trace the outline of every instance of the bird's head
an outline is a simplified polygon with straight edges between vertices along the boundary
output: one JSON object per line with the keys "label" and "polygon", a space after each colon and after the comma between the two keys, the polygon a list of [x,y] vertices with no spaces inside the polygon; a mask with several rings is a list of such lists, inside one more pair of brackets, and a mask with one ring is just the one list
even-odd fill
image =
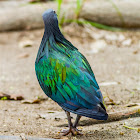
{"label": "bird's head", "polygon": [[61,39],[64,38],[64,37],[59,28],[57,16],[56,12],[52,9],[49,9],[45,11],[42,16],[44,21],[45,29],[44,34],[44,38],[48,38],[55,39],[59,37],[61,37]]}
{"label": "bird's head", "polygon": [[54,26],[52,27],[58,26],[58,21],[56,12],[52,9],[49,9],[45,11],[42,16],[44,21],[45,26],[48,26],[48,28],[52,26]]}

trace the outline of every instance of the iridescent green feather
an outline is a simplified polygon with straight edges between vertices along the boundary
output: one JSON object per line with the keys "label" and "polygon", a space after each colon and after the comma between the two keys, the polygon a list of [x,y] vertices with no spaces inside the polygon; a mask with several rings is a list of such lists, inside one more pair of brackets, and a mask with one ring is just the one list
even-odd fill
{"label": "iridescent green feather", "polygon": [[[73,51],[70,51],[65,54],[57,51],[50,48],[51,50],[47,59],[45,55],[41,60],[40,60],[38,64],[36,64],[36,70],[39,81],[43,81],[45,82],[41,84],[45,84],[42,88],[47,95],[57,102],[62,102],[68,100],[77,99],[78,103],[79,101],[80,100],[76,97],[81,95],[81,98],[87,99],[91,98],[85,98],[85,93],[82,94],[81,88],[85,88],[91,95],[92,93],[91,89],[93,90],[93,87],[90,86],[95,86],[95,90],[99,88],[94,76],[94,75],[87,61],[84,57],[84,56],[80,54],[77,50]],[[63,52],[66,52],[66,47],[65,47],[59,43],[55,45]],[[49,90],[50,94],[45,91],[46,90],[45,86],[49,87],[50,91]],[[83,102],[82,100],[81,103],[84,106],[86,106]],[[90,74],[90,79],[88,76],[88,71]],[[57,99],[58,97],[58,93],[60,94],[59,99]],[[43,80],[46,79],[45,81]],[[86,101],[89,102],[91,101]]]}

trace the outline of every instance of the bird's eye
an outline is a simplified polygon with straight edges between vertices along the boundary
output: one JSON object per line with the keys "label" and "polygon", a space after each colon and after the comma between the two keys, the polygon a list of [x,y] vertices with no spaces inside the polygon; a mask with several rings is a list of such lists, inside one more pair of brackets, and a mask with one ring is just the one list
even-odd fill
{"label": "bird's eye", "polygon": [[56,12],[54,10],[53,12],[56,14]]}

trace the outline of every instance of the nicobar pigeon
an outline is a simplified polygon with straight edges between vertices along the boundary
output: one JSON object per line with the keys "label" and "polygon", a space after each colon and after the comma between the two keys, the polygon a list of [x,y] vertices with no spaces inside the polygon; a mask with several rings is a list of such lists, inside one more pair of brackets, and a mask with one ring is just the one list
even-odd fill
{"label": "nicobar pigeon", "polygon": [[[98,84],[95,78],[95,76],[86,58],[79,52],[77,48],[72,45],[63,35],[60,30],[58,24],[57,14],[51,8],[43,13],[43,17],[45,28],[44,34],[40,45],[35,63],[35,69],[37,78],[40,85],[45,94],[61,106],[66,113],[68,120],[69,129],[62,132],[64,136],[72,132],[72,135],[76,135],[81,134],[76,127],[82,115],[83,116],[99,120],[107,120],[108,116],[103,101],[103,97]],[[76,123],[72,123],[71,120],[70,112],[77,114],[75,122]]]}

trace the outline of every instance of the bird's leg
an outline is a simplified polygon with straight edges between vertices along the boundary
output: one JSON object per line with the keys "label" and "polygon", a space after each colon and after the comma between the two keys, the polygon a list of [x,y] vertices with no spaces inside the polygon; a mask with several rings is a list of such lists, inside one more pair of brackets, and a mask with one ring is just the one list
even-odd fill
{"label": "bird's leg", "polygon": [[65,110],[67,117],[68,121],[68,125],[69,129],[67,130],[63,130],[62,132],[63,134],[61,135],[65,136],[69,134],[69,132],[70,134],[73,126],[73,125],[71,121],[71,119],[70,112],[66,111]]}
{"label": "bird's leg", "polygon": [[63,130],[62,132],[63,134],[61,135],[65,136],[69,134],[69,133],[73,133],[71,134],[75,136],[78,135],[82,135],[77,128],[76,128],[81,117],[82,116],[77,115],[74,125],[72,124],[71,119],[70,112],[66,111],[65,111],[67,116],[69,129],[67,130]]}
{"label": "bird's leg", "polygon": [[81,117],[82,116],[77,115],[75,122],[73,126],[75,128],[76,128]]}
{"label": "bird's leg", "polygon": [[82,135],[82,132],[81,134],[77,128],[76,128],[81,117],[82,116],[77,115],[76,119],[71,131],[73,135]]}

